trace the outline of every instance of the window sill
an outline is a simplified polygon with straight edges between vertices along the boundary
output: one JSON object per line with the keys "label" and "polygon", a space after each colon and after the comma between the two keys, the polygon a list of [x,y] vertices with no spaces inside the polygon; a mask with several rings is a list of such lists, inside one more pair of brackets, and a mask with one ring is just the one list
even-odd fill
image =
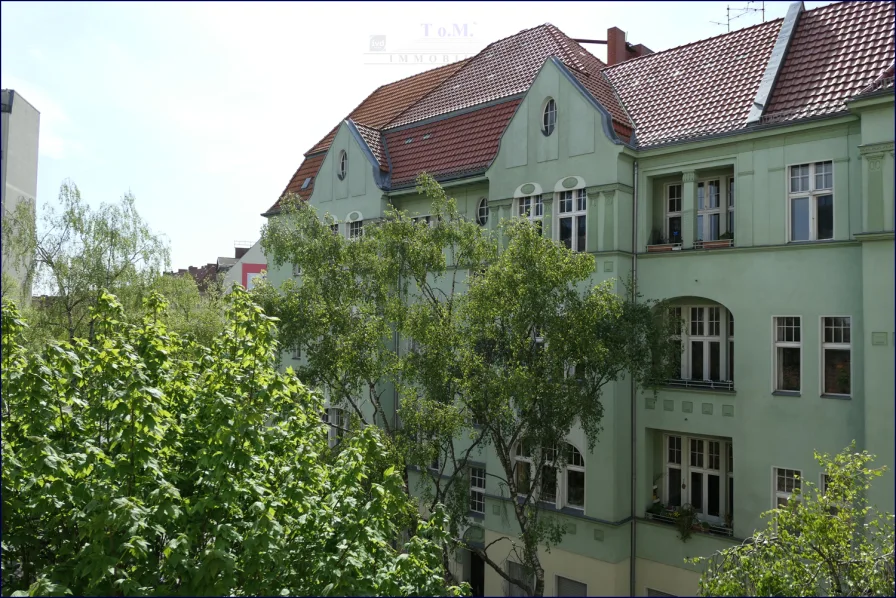
{"label": "window sill", "polygon": [[786,243],[789,245],[803,245],[822,244],[834,242],[837,240],[835,239],[820,239],[818,240],[791,240]]}
{"label": "window sill", "polygon": [[774,396],[800,397],[801,397],[801,391],[791,391],[777,390],[772,392],[773,397]]}
{"label": "window sill", "polygon": [[829,399],[850,401],[853,398],[849,395],[829,394],[820,394],[820,398]]}

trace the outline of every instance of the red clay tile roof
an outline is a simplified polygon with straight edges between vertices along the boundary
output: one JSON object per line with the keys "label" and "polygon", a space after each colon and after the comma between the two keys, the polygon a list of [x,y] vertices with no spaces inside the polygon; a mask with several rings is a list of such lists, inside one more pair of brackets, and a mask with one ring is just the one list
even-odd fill
{"label": "red clay tile roof", "polygon": [[354,123],[359,133],[373,153],[379,164],[380,170],[388,172],[388,164],[385,153],[381,131],[366,126],[359,123]]}
{"label": "red clay tile roof", "polygon": [[436,177],[442,177],[484,169],[496,155],[501,135],[521,100],[511,100],[488,107],[434,122],[396,131],[387,131],[385,136],[392,163],[392,185],[397,188],[413,181],[419,173],[424,171]]}
{"label": "red clay tile roof", "polygon": [[[551,55],[559,59],[590,94],[610,113],[617,137],[628,142],[634,128],[638,145],[644,147],[743,129],[784,20],[780,19],[631,60],[609,67],[549,23],[493,43],[472,58],[382,86],[365,99],[349,116],[385,171],[391,161],[393,186],[410,183],[421,170],[440,177],[482,169],[495,158],[500,137],[520,100],[481,106],[525,93],[542,65]],[[893,87],[894,2],[841,2],[801,13],[763,116],[764,123],[841,112],[850,97]],[[305,156],[309,155],[284,192],[297,191],[307,176],[315,176],[338,126]],[[422,124],[413,124],[471,107],[473,111]],[[307,199],[313,185],[301,194]]]}
{"label": "red clay tile roof", "polygon": [[[304,199],[308,199],[313,191],[316,180],[316,176],[325,157],[326,153],[320,153],[304,159],[300,167],[294,174],[278,200],[268,209],[268,212],[276,211],[279,207],[281,198],[290,193],[297,194]],[[305,180],[311,176],[310,184],[304,189],[301,188]]]}
{"label": "red clay tile roof", "polygon": [[665,51],[636,58],[604,70],[634,122],[638,144],[644,146],[733,130],[744,126],[782,23],[782,18],[758,25]]}
{"label": "red clay tile roof", "polygon": [[[436,87],[462,67],[468,60],[464,60],[432,69],[379,87],[354,109],[347,117],[356,123],[377,129],[381,128]],[[308,155],[328,149],[339,127],[337,126],[305,154]]]}
{"label": "red clay tile roof", "polygon": [[833,113],[845,110],[845,101],[873,82],[885,69],[893,64],[894,48],[894,2],[843,2],[814,9],[800,15],[791,44],[762,120],[776,122]]}
{"label": "red clay tile roof", "polygon": [[859,92],[856,97],[859,97],[877,92],[894,88],[894,65],[891,65],[870,84]]}
{"label": "red clay tile roof", "polygon": [[586,87],[609,111],[613,117],[623,125],[623,130],[632,126],[629,118],[618,102],[608,83],[602,80],[599,72],[605,65],[581,46],[552,25],[545,24],[492,43],[465,64],[426,96],[390,122],[387,128],[404,125],[525,92],[530,86],[542,65],[550,56],[557,56],[582,82],[589,81]]}

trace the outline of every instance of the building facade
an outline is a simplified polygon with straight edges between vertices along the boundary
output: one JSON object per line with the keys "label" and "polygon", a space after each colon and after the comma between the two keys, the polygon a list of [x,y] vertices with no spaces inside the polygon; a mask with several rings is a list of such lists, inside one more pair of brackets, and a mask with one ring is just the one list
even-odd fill
{"label": "building facade", "polygon": [[[594,452],[587,452],[583,432],[574,430],[568,441],[581,456],[557,477],[555,493],[541,504],[567,521],[563,542],[542,555],[548,595],[695,595],[699,573],[684,561],[739,543],[764,524],[759,515],[786,500],[801,478],[819,484],[823,477],[812,451],[837,453],[854,440],[891,469],[894,463],[894,170],[893,3],[838,3],[808,11],[798,2],[780,19],[658,53],[627,43],[611,28],[608,66],[549,24],[491,44],[477,56],[378,88],[309,153],[285,189],[338,219],[340,233],[350,237],[393,205],[420,217],[429,214],[427,200],[416,193],[413,180],[422,170],[436,176],[466,216],[492,228],[503,219],[523,217],[541,220],[543,233],[572,249],[595,255],[594,281],[635,279],[645,299],[667,299],[683,322],[680,374],[655,394],[621,380],[605,390],[603,430]],[[482,545],[514,529],[503,511],[510,499],[492,480],[473,480],[481,510],[473,520]],[[458,554],[458,571],[489,595],[512,595],[517,591],[469,554]],[[684,543],[667,518],[671,509],[692,504],[704,526]],[[880,509],[894,511],[894,474],[888,470],[869,497]],[[519,569],[499,543],[488,554],[514,575]],[[291,267],[272,267],[267,274],[274,286],[297,274]],[[484,469],[500,468],[493,455],[482,454]],[[264,214],[277,218],[278,203]]]}
{"label": "building facade", "polygon": [[[2,192],[2,218],[5,219],[16,212],[17,207],[23,202],[30,205],[33,214],[36,207],[40,113],[15,90],[2,90],[0,134],[2,132],[2,152],[0,152],[0,192]],[[2,273],[4,278],[9,277],[17,286],[16,293],[25,301],[31,301],[32,281],[29,274],[30,262],[19,263],[4,251],[2,257]]]}

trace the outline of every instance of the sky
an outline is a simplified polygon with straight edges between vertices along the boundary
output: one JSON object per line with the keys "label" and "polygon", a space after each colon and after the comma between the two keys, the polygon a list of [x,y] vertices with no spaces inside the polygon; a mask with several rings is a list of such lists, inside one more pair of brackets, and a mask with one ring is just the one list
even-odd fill
{"label": "sky", "polygon": [[[726,7],[732,7],[731,31],[763,22],[761,13],[739,10],[762,7],[762,2],[402,2],[319,3],[257,2],[1,2],[0,7],[0,87],[15,90],[41,113],[37,205],[55,204],[61,182],[71,179],[91,206],[115,202],[130,191],[143,218],[170,243],[173,269],[202,265],[233,254],[234,242],[257,242],[265,219],[260,215],[278,199],[306,152],[379,86],[476,53],[492,42],[548,21],[573,38],[606,39],[607,28],[615,26],[627,32],[627,41],[661,51],[727,32]],[[764,2],[766,21],[785,16],[789,2]],[[587,45],[598,58],[606,59],[605,45]],[[807,10],[830,2],[804,2]]]}

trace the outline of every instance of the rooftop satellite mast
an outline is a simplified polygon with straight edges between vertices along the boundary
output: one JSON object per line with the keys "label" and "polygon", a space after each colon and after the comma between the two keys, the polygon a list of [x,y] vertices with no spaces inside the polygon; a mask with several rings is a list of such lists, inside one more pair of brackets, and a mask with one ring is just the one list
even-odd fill
{"label": "rooftop satellite mast", "polygon": [[[726,22],[721,22],[711,21],[712,24],[727,26],[727,31],[731,32],[731,22],[747,14],[758,12],[762,14],[762,22],[765,22],[765,1],[760,2],[748,1],[745,7],[737,8],[738,7],[732,8],[729,3],[726,9]],[[751,5],[759,4],[759,7],[751,6]]]}

